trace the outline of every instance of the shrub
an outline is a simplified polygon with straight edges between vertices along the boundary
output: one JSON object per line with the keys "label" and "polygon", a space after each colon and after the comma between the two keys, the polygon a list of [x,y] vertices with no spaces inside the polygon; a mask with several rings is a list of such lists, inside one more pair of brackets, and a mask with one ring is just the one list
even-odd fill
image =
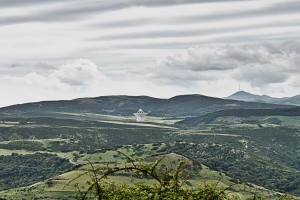
{"label": "shrub", "polygon": [[[217,184],[211,185],[206,185],[193,189],[181,179],[182,167],[185,161],[181,160],[176,168],[172,173],[166,166],[163,172],[159,169],[159,164],[164,157],[158,160],[154,163],[148,164],[134,161],[125,155],[129,162],[125,163],[124,167],[109,167],[108,165],[104,172],[103,168],[95,169],[93,165],[90,163],[92,170],[86,172],[90,174],[91,180],[87,182],[87,188],[83,192],[82,188],[77,187],[82,200],[93,198],[100,200],[112,200],[116,199],[121,200],[125,200],[129,199],[134,200],[184,200],[213,200],[234,199],[238,199],[238,197],[229,197],[225,192],[226,189],[220,190],[216,188]],[[156,184],[148,185],[144,183],[139,183],[132,186],[126,185],[119,185],[112,183],[105,182],[106,177],[121,173],[127,173],[141,177],[156,180]],[[71,181],[71,182],[81,177],[81,175]]]}

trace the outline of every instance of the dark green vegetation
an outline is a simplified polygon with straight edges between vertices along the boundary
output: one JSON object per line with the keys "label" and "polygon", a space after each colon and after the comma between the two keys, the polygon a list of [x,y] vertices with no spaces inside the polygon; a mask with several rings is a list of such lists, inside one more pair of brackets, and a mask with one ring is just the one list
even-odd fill
{"label": "dark green vegetation", "polygon": [[[251,117],[284,116],[292,117],[295,116],[295,117],[300,116],[300,107],[293,107],[295,108],[277,109],[241,109],[223,110],[210,113],[196,117],[194,117],[188,118],[177,123],[179,125],[193,127],[203,123],[206,124],[222,123],[221,121],[217,121],[219,117],[219,119],[223,117],[223,125],[226,121],[226,123],[235,124],[253,124],[264,123],[260,121],[253,119],[251,120],[250,116]],[[273,124],[280,124],[280,120],[276,119],[278,118],[273,118]],[[232,117],[226,119],[225,117]],[[236,116],[235,120],[232,118]],[[272,121],[268,121],[271,122],[272,124]]]}
{"label": "dark green vegetation", "polygon": [[13,155],[7,156],[0,156],[0,184],[2,185],[2,189],[8,188],[17,187],[28,185],[44,180],[53,176],[58,175],[72,168],[72,166],[67,159],[61,158],[55,155],[43,153],[39,153],[24,155],[20,155],[16,153],[11,154]]}
{"label": "dark green vegetation", "polygon": [[198,116],[203,114],[226,109],[249,108],[277,108],[292,107],[287,105],[276,105],[263,103],[247,102],[215,98],[199,95],[181,95],[183,96],[178,96],[168,99],[160,99],[144,96],[106,96],[94,98],[85,98],[67,101],[55,101],[32,103],[12,106],[0,109],[0,113],[16,116],[16,115],[29,116],[48,116],[50,115],[57,116],[57,113],[63,114],[64,113],[88,113],[112,115],[125,116],[130,116],[140,108],[142,108],[146,111],[151,113],[152,116],[175,117]]}
{"label": "dark green vegetation", "polygon": [[[298,107],[276,105],[268,104],[243,102],[213,98],[197,95],[186,95],[167,99],[158,99],[147,97],[132,97],[122,96],[87,99],[79,99],[72,101],[44,102],[20,105],[0,109],[0,155],[6,159],[6,168],[11,168],[14,164],[12,153],[18,153],[19,157],[26,156],[29,163],[36,155],[53,156],[52,160],[41,160],[33,167],[40,168],[45,167],[44,173],[36,173],[35,179],[30,172],[23,173],[17,184],[13,184],[7,179],[0,178],[3,187],[8,188],[30,185],[35,182],[42,181],[36,186],[31,186],[24,189],[10,190],[0,193],[0,197],[6,195],[12,199],[23,192],[27,193],[29,199],[33,198],[30,194],[48,199],[53,195],[57,199],[62,199],[66,196],[76,198],[75,186],[62,190],[63,186],[86,169],[88,158],[93,164],[105,165],[112,162],[118,166],[124,162],[115,150],[119,150],[132,157],[141,157],[152,163],[159,155],[181,155],[204,169],[192,167],[192,173],[189,182],[195,187],[204,180],[218,180],[208,169],[228,175],[225,182],[221,182],[227,187],[233,183],[247,185],[247,189],[236,189],[229,191],[249,198],[252,194],[249,189],[261,196],[272,198],[276,193],[266,190],[256,190],[254,184],[276,191],[300,196],[300,111]],[[143,124],[134,122],[132,113],[136,112],[140,107],[149,112],[149,116]],[[132,187],[130,178],[124,174],[110,177],[116,181],[121,181],[130,185],[118,188],[125,191]],[[71,169],[75,170],[55,178],[54,176]],[[56,159],[63,159],[63,164],[57,164]],[[80,184],[85,184],[89,177],[85,177]],[[15,169],[20,170],[22,165],[17,165]]]}
{"label": "dark green vegetation", "polygon": [[45,148],[44,148],[42,143],[41,142],[29,141],[10,141],[12,142],[4,143],[0,144],[0,149],[18,150],[38,151],[43,151],[47,149]]}
{"label": "dark green vegetation", "polygon": [[[91,164],[92,169],[88,172],[92,180],[87,182],[87,186],[85,190],[80,192],[80,199],[88,199],[92,197],[103,200],[124,199],[124,200],[129,199],[137,200],[144,199],[152,199],[175,200],[183,199],[198,200],[212,200],[235,199],[240,199],[236,196],[229,197],[225,190],[229,189],[231,186],[222,190],[218,189],[216,184],[200,186],[194,189],[187,180],[189,174],[191,173],[193,165],[185,162],[183,158],[176,161],[172,161],[178,165],[173,167],[173,169],[163,164],[164,156],[155,162],[149,164],[145,164],[141,162],[136,162],[124,154],[128,160],[123,166],[108,167],[104,168],[102,167],[96,168]],[[108,183],[104,181],[110,176],[121,175],[119,174],[147,179],[152,179],[156,182],[151,185],[143,183],[136,184],[132,186],[126,185],[120,185],[113,183]],[[76,178],[70,181],[76,181]],[[186,179],[183,180],[183,175]]]}

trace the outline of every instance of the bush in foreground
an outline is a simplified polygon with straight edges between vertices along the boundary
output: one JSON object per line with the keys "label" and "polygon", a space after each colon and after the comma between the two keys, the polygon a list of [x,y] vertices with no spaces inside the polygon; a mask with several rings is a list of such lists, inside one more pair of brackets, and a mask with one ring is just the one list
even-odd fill
{"label": "bush in foreground", "polygon": [[[218,182],[214,184],[200,186],[196,188],[192,188],[185,180],[182,180],[182,167],[185,161],[180,161],[178,165],[174,171],[170,171],[167,167],[163,170],[158,166],[164,157],[156,161],[155,163],[147,164],[140,162],[136,162],[122,153],[127,159],[127,161],[123,167],[116,166],[112,167],[107,166],[104,172],[102,168],[96,169],[90,162],[91,170],[85,173],[90,175],[91,180],[87,182],[87,188],[78,188],[81,200],[89,199],[108,200],[239,200],[239,196],[229,195],[225,192],[232,186],[223,189],[217,188]],[[121,185],[110,183],[104,180],[110,176],[116,175],[121,173],[122,174],[127,173],[142,178],[153,179],[157,182],[151,185],[143,183],[139,183],[132,186],[123,184]],[[292,199],[293,198],[280,197],[279,199],[286,200]],[[252,199],[264,199],[254,195]],[[83,174],[70,181],[71,182],[81,177]]]}

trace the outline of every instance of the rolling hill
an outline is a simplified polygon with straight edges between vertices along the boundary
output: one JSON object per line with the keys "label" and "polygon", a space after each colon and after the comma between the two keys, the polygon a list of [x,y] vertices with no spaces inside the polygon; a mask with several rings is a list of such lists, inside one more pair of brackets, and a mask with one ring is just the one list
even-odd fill
{"label": "rolling hill", "polygon": [[225,98],[225,99],[238,100],[240,101],[255,102],[274,103],[277,104],[296,105],[299,106],[300,104],[300,95],[297,95],[292,97],[276,98],[265,95],[259,95],[253,94],[243,91],[239,91],[235,93]]}
{"label": "rolling hill", "polygon": [[[211,169],[204,165],[179,154],[173,153],[169,153],[165,154],[161,154],[148,157],[145,158],[145,164],[150,164],[160,159],[162,161],[157,165],[156,170],[159,174],[163,175],[165,169],[167,166],[169,173],[173,173],[181,160],[185,161],[181,169],[182,175],[181,173],[183,187],[189,188],[191,187],[195,188],[207,185],[213,184],[216,189],[228,188],[225,192],[231,196],[239,197],[243,199],[248,198],[252,198],[254,193],[259,197],[265,197],[265,199],[280,199],[283,195],[283,194],[246,182],[241,182],[238,180],[228,176],[221,172]],[[63,199],[67,196],[70,199],[78,199],[76,189],[78,186],[82,187],[86,186],[86,182],[90,180],[90,174],[87,173],[93,168],[88,164],[84,164],[75,169],[43,181],[25,187],[7,190],[0,192],[0,196],[4,196],[9,199],[32,199],[36,198],[41,199]],[[147,185],[155,184],[155,179],[143,178],[135,175],[131,172],[126,173],[117,173],[111,176],[108,176],[105,182],[112,184],[121,185],[125,183],[131,186],[143,183]],[[107,166],[113,167],[111,166],[123,167],[125,161],[112,151],[108,151],[99,155],[105,159],[93,165],[94,169],[99,169],[98,174],[99,178],[104,173]],[[121,151],[127,151],[124,149],[118,149]],[[151,147],[151,144],[147,146]],[[80,176],[80,178],[75,178]]]}
{"label": "rolling hill", "polygon": [[[78,173],[78,166],[87,165],[87,160],[96,165],[107,162],[121,162],[120,157],[117,152],[121,151],[134,158],[138,157],[153,161],[161,155],[176,155],[174,160],[179,160],[177,155],[181,155],[196,163],[200,163],[213,171],[213,174],[222,173],[234,181],[258,185],[282,193],[286,193],[299,196],[300,170],[299,156],[300,108],[295,106],[231,100],[210,97],[199,95],[182,95],[167,99],[161,99],[144,96],[107,96],[92,98],[83,98],[65,101],[51,101],[23,104],[0,108],[0,164],[3,169],[0,180],[0,197],[26,194],[29,200],[32,191],[37,192],[42,196],[54,196],[58,194],[60,199],[64,199],[64,195],[76,195],[74,187],[67,191],[60,189],[69,181],[65,176]],[[150,113],[144,123],[135,123],[133,114],[140,108]],[[208,170],[203,170],[201,176],[195,176],[190,183],[200,181]],[[24,159],[29,162],[22,165],[18,164],[20,159]],[[120,177],[120,180],[126,180],[128,184],[128,177]],[[262,191],[263,196],[270,192],[272,191]],[[55,178],[62,173],[63,179]],[[239,189],[236,193],[245,193]],[[32,183],[37,188],[32,190]],[[42,170],[46,165],[48,170]]]}
{"label": "rolling hill", "polygon": [[296,116],[300,116],[300,107],[293,107],[295,108],[279,109],[248,109],[222,110],[196,117],[187,118],[183,120],[176,123],[176,124],[181,125],[188,125],[192,127],[194,127],[201,123],[207,123],[205,124],[213,123],[217,118],[224,117],[232,117],[243,118],[258,117],[279,116],[286,116],[291,117]]}
{"label": "rolling hill", "polygon": [[223,110],[245,108],[245,109],[274,108],[287,108],[293,106],[251,102],[247,102],[210,97],[201,95],[180,95],[182,96],[177,96],[167,99],[161,99],[144,96],[104,96],[93,98],[83,98],[71,100],[57,101],[48,101],[16,105],[5,107],[0,109],[0,114],[4,115],[23,116],[54,116],[58,113],[91,113],[109,115],[126,116],[130,116],[140,108],[150,113],[151,116],[176,117],[180,117],[197,116],[216,111]]}

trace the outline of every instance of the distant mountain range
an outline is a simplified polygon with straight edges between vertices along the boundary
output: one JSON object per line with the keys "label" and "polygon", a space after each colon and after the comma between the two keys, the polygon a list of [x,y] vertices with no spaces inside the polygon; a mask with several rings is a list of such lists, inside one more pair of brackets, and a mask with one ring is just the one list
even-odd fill
{"label": "distant mountain range", "polygon": [[[241,119],[245,118],[254,117],[261,117],[270,118],[267,120],[271,120],[270,116],[271,117],[278,116],[282,116],[291,117],[300,116],[300,107],[292,107],[294,108],[276,109],[240,109],[222,110],[195,117],[187,118],[181,121],[177,122],[178,125],[184,126],[195,127],[200,124],[205,124],[216,123],[215,120],[219,118],[230,117],[234,117],[239,118],[240,122],[238,123],[246,123],[241,120]],[[248,122],[247,123],[254,123],[259,124],[258,120],[251,119],[246,121]],[[276,120],[279,121],[281,120]]]}
{"label": "distant mountain range", "polygon": [[289,108],[294,106],[288,105],[284,105],[264,103],[239,101],[227,99],[216,98],[200,95],[181,95],[166,99],[162,99],[145,96],[104,96],[92,98],[83,98],[71,100],[57,101],[48,101],[16,105],[0,108],[0,115],[27,116],[31,117],[34,116],[50,116],[54,117],[62,113],[91,113],[109,115],[130,116],[140,108],[154,116],[173,117],[188,117],[197,116],[221,110],[236,109],[255,109],[270,108],[274,109],[279,108]]}
{"label": "distant mountain range", "polygon": [[225,99],[238,100],[240,101],[255,102],[269,103],[278,104],[295,105],[300,106],[300,95],[294,96],[292,97],[276,98],[265,95],[257,95],[253,94],[243,91],[239,91],[235,93],[225,98]]}

